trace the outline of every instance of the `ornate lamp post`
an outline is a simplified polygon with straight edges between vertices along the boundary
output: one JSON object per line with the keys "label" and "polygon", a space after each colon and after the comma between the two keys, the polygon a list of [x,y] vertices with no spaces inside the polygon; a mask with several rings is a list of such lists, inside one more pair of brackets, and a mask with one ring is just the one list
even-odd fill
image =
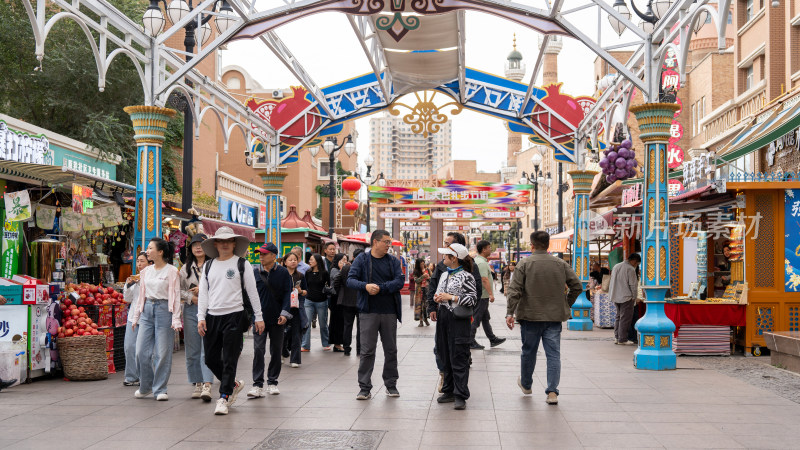
{"label": "ornate lamp post", "polygon": [[[650,34],[654,31],[655,25],[662,16],[667,13],[676,0],[648,0],[644,13],[638,9],[634,0],[630,0],[631,5],[634,12],[642,21],[639,26],[645,33]],[[613,6],[614,10],[621,16],[628,20],[632,17],[625,0],[616,0]],[[625,25],[616,17],[609,14],[609,22],[616,32],[620,35],[625,31]]]}
{"label": "ornate lamp post", "polygon": [[[563,231],[563,194],[569,190],[569,184],[564,182],[563,181],[562,163],[558,162],[558,182],[556,186],[558,201],[558,215],[557,213],[558,221],[557,232],[560,233]],[[549,171],[546,176],[545,185],[549,188],[553,187],[553,180]]]}
{"label": "ornate lamp post", "polygon": [[328,189],[329,199],[329,237],[333,237],[335,220],[335,199],[336,195],[335,184],[335,174],[336,170],[335,163],[335,158],[336,152],[344,148],[348,156],[353,154],[355,150],[355,144],[349,134],[340,145],[337,145],[337,137],[328,137],[323,144],[323,148],[329,157],[329,185]]}
{"label": "ornate lamp post", "polygon": [[[226,0],[219,0],[213,3],[211,11],[207,14],[198,15],[196,20],[191,21],[184,26],[185,34],[184,44],[186,61],[191,60],[198,35],[201,44],[205,44],[213,33],[208,22],[216,15],[215,23],[218,33],[223,34],[237,19],[233,10]],[[171,104],[184,113],[184,137],[182,198],[181,209],[185,212],[192,207],[193,169],[193,147],[194,119],[190,99],[173,97]],[[150,4],[143,16],[142,22],[145,32],[152,37],[158,36],[163,30],[166,21],[158,3],[162,3],[171,22],[175,24],[185,18],[194,7],[192,0],[172,0],[167,7],[166,0],[150,0]]]}
{"label": "ornate lamp post", "polygon": [[[371,170],[375,161],[369,154],[364,161],[367,169],[365,176],[362,178],[360,174],[356,172],[356,177],[364,183],[366,187],[376,184],[381,187],[386,186],[386,181],[382,172],[378,174],[377,178],[373,180],[371,174]],[[367,233],[371,232],[371,210],[369,194],[369,190],[367,188],[367,215],[366,219],[367,223]]]}
{"label": "ornate lamp post", "polygon": [[[538,231],[539,227],[538,202],[538,188],[540,184],[545,184],[546,181],[543,173],[539,168],[543,159],[542,154],[542,150],[546,151],[546,147],[540,147],[532,156],[531,161],[534,167],[534,171],[530,174],[523,171],[522,176],[519,181],[520,184],[533,184],[534,196],[534,223],[533,225],[534,231]],[[550,182],[552,185],[552,180]]]}

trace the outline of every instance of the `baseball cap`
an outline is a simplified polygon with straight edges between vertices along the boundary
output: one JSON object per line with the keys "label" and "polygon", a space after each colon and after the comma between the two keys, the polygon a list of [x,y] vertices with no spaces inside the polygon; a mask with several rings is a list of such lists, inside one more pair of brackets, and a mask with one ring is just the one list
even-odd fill
{"label": "baseball cap", "polygon": [[438,250],[439,254],[443,255],[447,254],[455,256],[458,259],[464,259],[469,253],[466,247],[460,244],[456,243],[451,243],[448,247],[444,248],[439,248]]}
{"label": "baseball cap", "polygon": [[275,244],[269,242],[254,250],[258,253],[263,253],[265,254],[269,252],[274,254],[276,255],[278,254],[278,250]]}

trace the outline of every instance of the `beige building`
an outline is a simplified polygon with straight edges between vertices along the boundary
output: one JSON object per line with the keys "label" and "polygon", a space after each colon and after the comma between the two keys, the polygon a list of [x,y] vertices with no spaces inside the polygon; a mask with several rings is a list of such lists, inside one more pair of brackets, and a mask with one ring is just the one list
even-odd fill
{"label": "beige building", "polygon": [[386,179],[429,179],[436,173],[438,169],[451,161],[452,133],[452,124],[449,120],[441,126],[441,130],[434,134],[430,134],[426,137],[411,130],[411,125],[407,124],[399,117],[392,116],[387,112],[383,112],[380,116],[370,119],[369,129],[370,137],[370,153],[374,163],[371,173],[376,175],[382,173]]}

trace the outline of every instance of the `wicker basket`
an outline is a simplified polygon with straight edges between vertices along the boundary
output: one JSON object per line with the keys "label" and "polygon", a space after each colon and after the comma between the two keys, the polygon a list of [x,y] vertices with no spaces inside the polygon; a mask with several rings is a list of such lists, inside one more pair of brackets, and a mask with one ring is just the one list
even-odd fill
{"label": "wicker basket", "polygon": [[58,340],[58,348],[64,371],[65,378],[74,381],[84,381],[103,380],[108,378],[108,365],[106,351],[106,335],[96,336],[75,336]]}

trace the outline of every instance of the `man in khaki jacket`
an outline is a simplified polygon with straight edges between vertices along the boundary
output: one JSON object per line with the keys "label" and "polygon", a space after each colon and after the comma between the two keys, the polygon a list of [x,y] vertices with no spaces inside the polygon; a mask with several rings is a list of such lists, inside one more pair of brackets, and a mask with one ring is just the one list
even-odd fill
{"label": "man in khaki jacket", "polygon": [[[547,386],[546,391],[548,404],[557,404],[558,386],[560,379],[560,339],[563,322],[570,317],[570,308],[584,288],[573,270],[566,262],[547,253],[549,245],[549,234],[543,231],[536,231],[531,234],[532,255],[521,261],[517,266],[515,274],[508,287],[506,321],[509,328],[513,330],[515,319],[520,323],[522,341],[521,372],[517,382],[524,394],[531,394],[532,375],[536,364],[536,356],[540,340],[543,344],[547,360]],[[565,294],[566,286],[570,290]]]}

